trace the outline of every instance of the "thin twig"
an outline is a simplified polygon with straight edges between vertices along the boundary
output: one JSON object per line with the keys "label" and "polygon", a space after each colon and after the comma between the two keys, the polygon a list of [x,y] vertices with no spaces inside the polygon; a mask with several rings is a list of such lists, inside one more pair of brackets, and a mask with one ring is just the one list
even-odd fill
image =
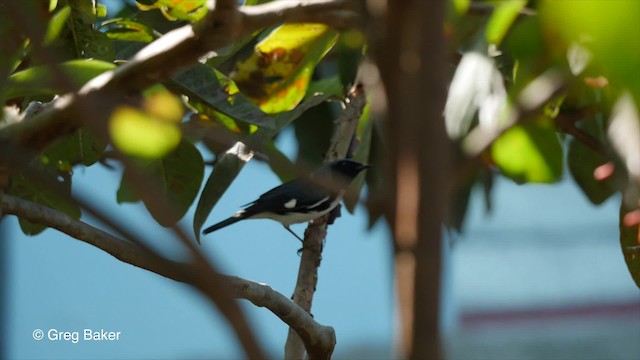
{"label": "thin twig", "polygon": [[[304,246],[302,252],[297,281],[293,296],[293,301],[306,311],[310,312],[318,278],[318,267],[320,266],[323,244],[326,236],[328,214],[324,217],[311,222],[305,232]],[[366,104],[366,97],[361,87],[356,87],[350,93],[345,101],[345,108],[342,114],[334,123],[335,128],[331,141],[330,148],[325,157],[326,163],[345,157],[355,133],[358,121]],[[302,359],[305,349],[296,332],[290,329],[285,347],[285,359]],[[335,334],[332,343],[316,348],[306,348],[310,359],[329,359],[335,346]]]}

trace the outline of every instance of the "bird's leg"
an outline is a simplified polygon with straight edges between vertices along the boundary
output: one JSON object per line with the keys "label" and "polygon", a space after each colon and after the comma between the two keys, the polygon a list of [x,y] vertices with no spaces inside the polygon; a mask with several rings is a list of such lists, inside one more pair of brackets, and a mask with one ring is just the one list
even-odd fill
{"label": "bird's leg", "polygon": [[283,223],[284,228],[292,234],[300,241],[304,244],[304,240],[298,236],[295,232],[292,231],[288,225],[284,225]]}

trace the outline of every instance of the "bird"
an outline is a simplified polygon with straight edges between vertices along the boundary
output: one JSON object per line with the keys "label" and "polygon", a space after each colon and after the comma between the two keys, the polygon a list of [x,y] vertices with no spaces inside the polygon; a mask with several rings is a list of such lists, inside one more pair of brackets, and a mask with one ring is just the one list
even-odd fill
{"label": "bird", "polygon": [[243,206],[243,208],[230,217],[203,230],[203,234],[208,234],[243,220],[250,219],[272,219],[282,224],[284,228],[302,242],[305,241],[290,229],[289,225],[311,221],[328,213],[336,207],[341,201],[346,189],[361,171],[372,166],[349,159],[339,159],[325,165],[308,175],[282,184],[260,195],[258,199]]}

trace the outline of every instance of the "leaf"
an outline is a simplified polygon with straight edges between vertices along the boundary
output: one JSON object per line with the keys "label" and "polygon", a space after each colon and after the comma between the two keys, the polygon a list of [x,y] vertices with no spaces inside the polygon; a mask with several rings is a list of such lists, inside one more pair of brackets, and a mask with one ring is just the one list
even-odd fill
{"label": "leaf", "polygon": [[[609,161],[606,157],[594,151],[579,141],[571,138],[568,148],[567,162],[570,173],[587,198],[594,204],[600,204],[610,197],[616,190],[615,186],[612,179],[601,181],[596,180],[594,176],[595,169]],[[598,124],[596,119],[585,119],[584,123],[581,129],[598,140],[601,137],[602,131],[598,129]]]}
{"label": "leaf", "polygon": [[69,19],[70,25],[69,27],[72,33],[76,51],[79,57],[90,58],[101,60],[110,61],[114,60],[115,52],[113,45],[107,35],[93,28],[97,18],[92,0],[68,0],[68,3],[71,7],[71,15]]}
{"label": "leaf", "polygon": [[451,83],[445,106],[445,123],[448,135],[453,139],[459,139],[465,136],[469,131],[477,112],[479,121],[479,125],[489,132],[493,132],[498,128],[506,108],[507,96],[502,77],[495,64],[494,60],[483,54],[476,52],[469,52],[464,54]]}
{"label": "leaf", "polygon": [[196,209],[193,222],[194,233],[198,242],[200,242],[200,231],[204,223],[215,205],[226,191],[246,163],[253,157],[253,153],[242,143],[238,142],[225,153],[217,160],[213,170],[208,179],[205,185]]}
{"label": "leaf", "polygon": [[341,89],[347,89],[354,85],[356,80],[357,75],[364,53],[366,42],[364,35],[361,30],[353,29],[342,32],[338,40],[339,72],[339,78],[341,85]]}
{"label": "leaf", "polygon": [[105,21],[101,24],[101,28],[105,30],[108,38],[114,40],[129,41],[142,42],[147,43],[152,41],[157,37],[154,33],[153,29],[143,23],[123,18],[117,18]]}
{"label": "leaf", "polygon": [[621,248],[626,263],[631,276],[640,289],[640,229],[638,225],[629,227],[624,225],[623,220],[624,216],[629,212],[633,210],[633,208],[626,207],[622,201],[620,211],[620,220],[619,224]]}
{"label": "leaf", "polygon": [[491,147],[491,154],[495,163],[505,175],[518,183],[532,182],[537,183],[550,183],[558,181],[562,174],[563,164],[562,149],[551,121],[544,118],[524,125],[517,125],[508,130],[495,141]]}
{"label": "leaf", "polygon": [[235,83],[230,79],[220,72],[206,65],[198,64],[175,76],[165,84],[170,88],[176,91],[187,95],[191,100],[195,100],[201,102],[222,113],[236,120],[262,127],[273,128],[273,123],[263,112],[240,93]]}
{"label": "leaf", "polygon": [[616,102],[612,111],[611,117],[607,131],[607,136],[613,147],[622,160],[630,177],[636,184],[640,184],[640,115],[636,104],[630,93],[624,93]]}
{"label": "leaf", "polygon": [[[50,188],[43,188],[40,183],[29,178],[21,172],[16,172],[12,174],[10,187],[8,193],[20,198],[31,201],[62,212],[75,219],[79,219],[81,214],[80,209],[77,204],[67,201],[66,196],[71,196],[71,177],[68,175],[59,175],[54,166],[35,162],[33,166],[43,174],[51,182],[57,183],[60,186],[54,190]],[[25,235],[35,235],[45,230],[47,227],[43,225],[33,223],[23,219],[19,220],[21,229]]]}
{"label": "leaf", "polygon": [[[131,177],[131,171],[125,167],[120,187],[117,193],[117,199],[118,203],[127,202],[133,202],[142,200],[150,213],[159,224],[166,227],[171,226],[182,218],[193,202],[199,191],[204,171],[204,162],[198,149],[188,141],[182,141],[176,149],[161,159],[147,160],[140,160],[136,162],[142,172],[154,182],[153,186],[160,191],[160,194],[150,194],[146,192],[137,192]],[[156,195],[165,198],[171,207],[169,211],[155,207],[156,199],[148,197]]]}
{"label": "leaf", "polygon": [[46,32],[44,36],[43,43],[46,45],[50,44],[57,39],[64,28],[69,17],[71,13],[71,9],[69,6],[65,6],[55,13],[51,18],[48,23]]}
{"label": "leaf", "polygon": [[[356,131],[357,147],[353,155],[353,159],[361,163],[365,164],[369,163],[369,158],[371,147],[373,128],[373,121],[371,117],[370,101],[367,104],[364,108],[358,123]],[[345,195],[344,200],[347,209],[350,213],[354,212],[359,200],[362,189],[365,183],[366,177],[362,175],[360,175],[351,183]]]}
{"label": "leaf", "polygon": [[59,171],[70,172],[72,167],[77,164],[81,163],[86,166],[90,166],[99,161],[107,145],[105,141],[100,140],[96,137],[87,129],[82,128],[75,131],[70,135],[58,141],[48,148],[43,154],[44,161],[56,165]]}
{"label": "leaf", "polygon": [[25,96],[59,94],[65,92],[66,89],[60,88],[58,83],[53,80],[52,72],[59,71],[64,74],[70,82],[78,87],[104,72],[115,68],[114,64],[98,60],[73,60],[57,65],[57,69],[52,65],[46,65],[33,67],[19,72],[12,75],[8,78],[4,95],[8,99]]}
{"label": "leaf", "polygon": [[325,25],[296,23],[282,25],[274,30],[256,46],[253,54],[246,59],[238,62],[236,75],[234,79],[241,91],[254,101],[264,112],[271,114],[291,110],[303,99],[311,76],[316,65],[333,46],[337,37],[337,32]]}
{"label": "leaf", "polygon": [[182,20],[193,22],[201,19],[207,13],[206,0],[158,0],[150,4],[144,4],[143,1],[136,1],[138,8],[143,11],[146,11],[154,9],[159,9],[166,18],[171,21]]}
{"label": "leaf", "polygon": [[133,156],[149,158],[161,158],[179,145],[181,138],[180,122],[182,118],[182,104],[174,95],[162,87],[162,89],[146,96],[143,106],[145,111],[128,106],[122,106],[114,110],[109,120],[109,132],[114,146],[124,153]]}
{"label": "leaf", "polygon": [[487,25],[486,35],[486,39],[489,44],[500,45],[509,29],[516,19],[519,13],[526,5],[527,1],[525,0],[510,0],[499,2],[492,14]]}
{"label": "leaf", "polygon": [[577,2],[557,1],[546,1],[540,3],[539,16],[547,34],[554,34],[554,44],[564,44],[564,48],[575,42],[587,48],[592,54],[594,63],[607,69],[608,77],[620,86],[631,89],[636,99],[640,94],[640,79],[638,68],[640,61],[640,46],[637,46],[638,40],[638,16],[640,12],[640,1],[618,1],[614,2],[591,0],[585,0]]}

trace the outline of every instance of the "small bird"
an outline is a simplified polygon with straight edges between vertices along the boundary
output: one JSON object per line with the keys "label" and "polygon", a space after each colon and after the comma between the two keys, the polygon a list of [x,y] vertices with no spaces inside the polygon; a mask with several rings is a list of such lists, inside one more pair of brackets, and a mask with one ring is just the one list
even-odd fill
{"label": "small bird", "polygon": [[327,214],[339,204],[348,186],[360,172],[371,166],[348,159],[340,159],[325,165],[306,177],[302,177],[280,185],[261,195],[257,200],[245,205],[245,208],[227,219],[205,229],[202,234],[207,234],[245,219],[257,219],[266,218],[280,222],[284,227],[288,231],[301,241],[304,241],[289,228],[291,224],[307,222]]}

